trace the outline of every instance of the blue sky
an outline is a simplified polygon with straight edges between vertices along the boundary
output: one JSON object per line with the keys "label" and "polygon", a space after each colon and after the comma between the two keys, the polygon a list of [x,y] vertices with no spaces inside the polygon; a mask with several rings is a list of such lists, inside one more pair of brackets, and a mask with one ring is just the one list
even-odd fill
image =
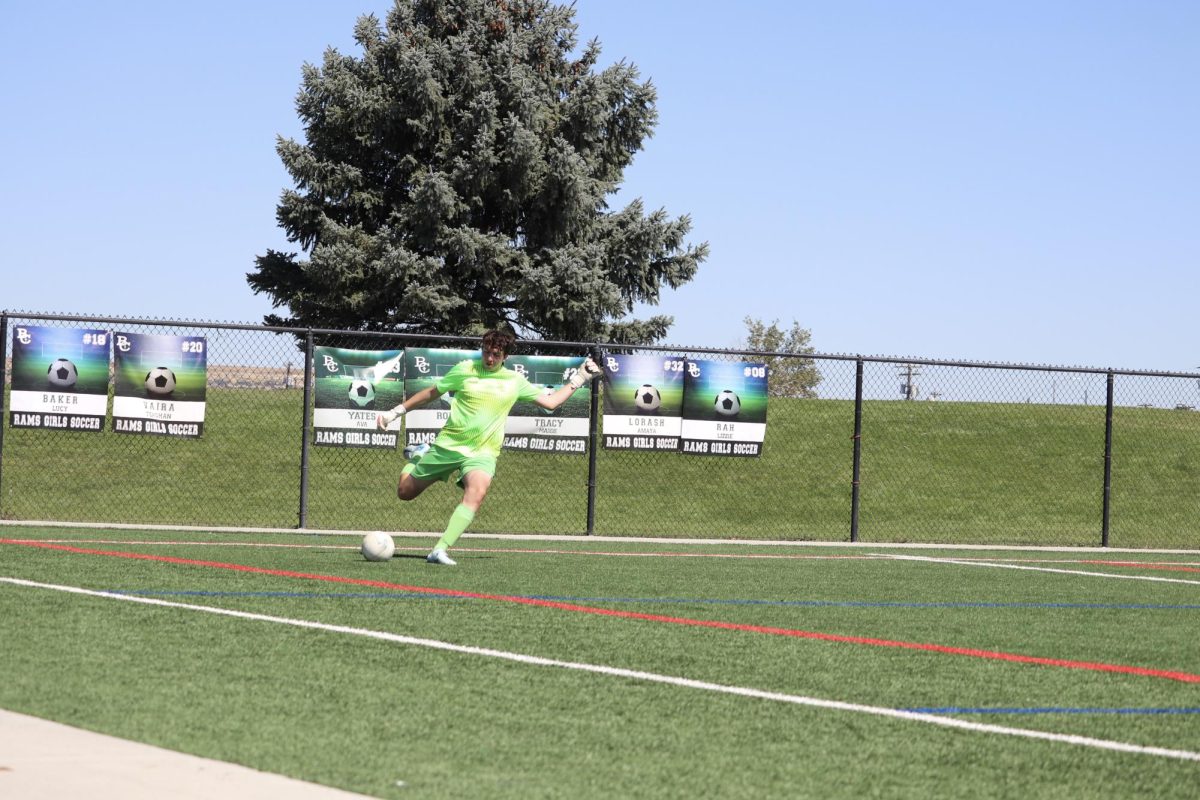
{"label": "blue sky", "polygon": [[[660,126],[632,167],[614,206],[640,196],[650,207],[693,216],[692,242],[708,241],[712,254],[691,284],[665,295],[656,312],[675,315],[671,343],[724,347],[738,345],[745,315],[808,327],[819,352],[1193,371],[1200,365],[1196,304],[1200,291],[1200,107],[1194,81],[1200,73],[1200,4],[1192,2],[812,2],[663,0],[577,0],[580,36],[602,41],[601,66],[628,59],[659,89]],[[8,4],[0,39],[3,74],[0,176],[1,309],[255,322],[271,310],[268,298],[251,294],[243,277],[266,248],[292,249],[274,222],[275,203],[290,181],[274,151],[275,135],[300,136],[293,103],[303,62],[319,63],[327,45],[355,53],[351,33],[357,15],[390,7],[384,0],[249,0],[180,4],[138,1],[115,4]]]}

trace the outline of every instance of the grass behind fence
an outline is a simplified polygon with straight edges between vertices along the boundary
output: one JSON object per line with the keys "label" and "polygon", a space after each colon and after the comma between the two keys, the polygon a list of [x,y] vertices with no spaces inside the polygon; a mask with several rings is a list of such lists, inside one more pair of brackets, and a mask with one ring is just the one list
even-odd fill
{"label": "grass behind fence", "polygon": [[[902,541],[1086,545],[1100,544],[1104,467],[1104,409],[1094,406],[866,401],[863,417],[860,538],[864,541]],[[290,527],[299,522],[301,391],[209,389],[205,436],[199,440],[9,429],[5,431],[0,509],[3,518]],[[735,459],[600,450],[598,454],[596,533],[847,541],[850,529],[853,404],[848,401],[772,399],[763,457]],[[1110,545],[1133,547],[1196,547],[1200,538],[1200,414],[1160,409],[1117,408],[1114,419]],[[311,447],[307,526],[339,529],[440,530],[460,495],[453,487],[435,486],[414,503],[400,504],[393,495],[402,460],[397,452]],[[580,534],[586,530],[587,458],[506,451],[486,506],[472,530]]]}

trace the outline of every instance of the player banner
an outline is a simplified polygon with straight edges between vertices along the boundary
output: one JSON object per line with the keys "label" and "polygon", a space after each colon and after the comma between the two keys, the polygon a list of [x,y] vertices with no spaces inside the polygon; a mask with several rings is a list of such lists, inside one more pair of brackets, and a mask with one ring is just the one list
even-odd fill
{"label": "player banner", "polygon": [[[478,358],[480,350],[451,349],[409,348],[404,355],[404,398],[412,397],[416,393],[436,383],[438,379],[446,375],[455,365],[464,360]],[[453,401],[453,393],[449,393],[428,404],[405,414],[405,445],[431,443],[449,419],[451,405]]]}
{"label": "player banner", "polygon": [[[548,411],[533,403],[519,402],[514,405],[505,423],[505,435],[503,447],[507,449],[557,453],[586,453],[589,430],[591,385],[589,381],[555,410]],[[582,356],[565,357],[534,355],[508,356],[504,366],[522,375],[532,384],[543,387],[545,393],[551,393],[567,382],[582,362]]]}
{"label": "player banner", "polygon": [[404,351],[399,349],[379,350],[360,350],[318,346],[313,351],[315,382],[313,424],[315,445],[322,446],[369,448],[395,448],[400,437],[396,431],[379,431],[376,426],[376,413],[390,409],[403,401],[404,382],[402,377]]}
{"label": "player banner", "polygon": [[605,379],[603,425],[603,444],[606,449],[621,450],[679,450],[684,390],[684,359],[680,357],[655,355],[606,355],[603,364]]}
{"label": "player banner", "polygon": [[108,407],[109,361],[109,333],[104,330],[16,325],[13,330],[10,424],[12,428],[37,428],[92,431],[102,431]]}
{"label": "player banner", "polygon": [[176,336],[113,332],[114,369],[114,393],[112,428],[114,432],[187,438],[199,438],[203,432],[206,404],[206,338],[199,336]]}
{"label": "player banner", "polygon": [[681,451],[685,453],[731,456],[760,456],[765,435],[767,402],[767,366],[763,363],[688,360],[685,366]]}

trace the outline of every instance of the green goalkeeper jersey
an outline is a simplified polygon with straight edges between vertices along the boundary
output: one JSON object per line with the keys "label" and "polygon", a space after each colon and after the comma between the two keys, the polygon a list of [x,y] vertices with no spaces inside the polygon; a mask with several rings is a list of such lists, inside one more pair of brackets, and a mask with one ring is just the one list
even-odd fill
{"label": "green goalkeeper jersey", "polygon": [[441,394],[453,392],[450,417],[434,443],[438,446],[467,455],[485,455],[498,456],[503,442],[505,421],[512,406],[519,400],[533,400],[541,394],[542,388],[532,385],[523,375],[504,367],[489,373],[483,366],[482,359],[468,359],[458,363],[435,384]]}

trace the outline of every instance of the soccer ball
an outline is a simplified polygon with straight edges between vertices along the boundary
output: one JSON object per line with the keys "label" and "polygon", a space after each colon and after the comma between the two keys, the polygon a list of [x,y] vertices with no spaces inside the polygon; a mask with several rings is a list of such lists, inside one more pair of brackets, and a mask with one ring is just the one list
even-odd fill
{"label": "soccer ball", "polygon": [[647,412],[651,412],[657,410],[661,405],[661,398],[659,390],[655,387],[649,384],[644,384],[635,391],[635,405],[640,411]]}
{"label": "soccer ball", "polygon": [[737,415],[740,411],[740,400],[737,394],[731,390],[725,389],[716,395],[714,403],[714,408],[717,413],[723,416],[731,417]]}
{"label": "soccer ball", "polygon": [[362,407],[366,407],[374,401],[375,397],[375,392],[373,384],[366,380],[362,379],[354,379],[351,384],[348,393],[348,397],[353,404]]}
{"label": "soccer ball", "polygon": [[176,389],[176,376],[168,367],[158,366],[150,370],[146,375],[144,381],[145,388],[150,394],[159,395],[168,395]]}
{"label": "soccer ball", "polygon": [[77,367],[68,359],[58,359],[50,364],[47,373],[48,382],[53,386],[60,389],[68,389],[74,386],[78,378]]}
{"label": "soccer ball", "polygon": [[361,549],[362,554],[366,560],[376,562],[386,561],[392,558],[395,548],[393,540],[387,533],[377,531],[366,534],[362,540]]}

